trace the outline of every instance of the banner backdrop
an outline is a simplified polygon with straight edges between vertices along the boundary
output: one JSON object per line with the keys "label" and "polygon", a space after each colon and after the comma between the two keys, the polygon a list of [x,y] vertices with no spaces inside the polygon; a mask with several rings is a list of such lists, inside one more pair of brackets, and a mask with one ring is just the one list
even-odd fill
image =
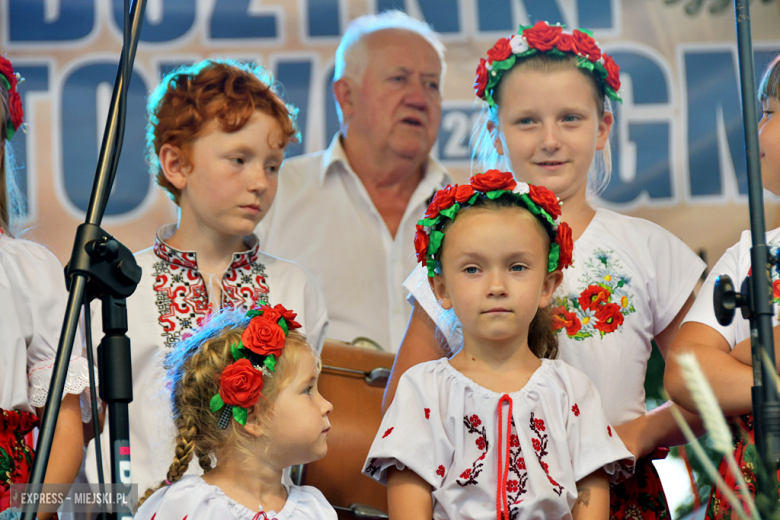
{"label": "banner backdrop", "polygon": [[[162,74],[177,65],[208,57],[230,57],[256,61],[270,68],[285,88],[287,100],[299,107],[303,142],[289,148],[290,156],[324,149],[338,126],[330,87],[335,49],[350,19],[395,7],[429,23],[441,33],[448,48],[441,131],[434,152],[460,182],[470,174],[468,138],[474,118],[472,85],[477,62],[498,38],[540,19],[589,29],[621,67],[623,105],[618,108],[612,143],[615,167],[611,183],[599,203],[614,209],[654,221],[678,235],[695,250],[704,252],[711,266],[748,225],[746,173],[733,7],[713,14],[709,8],[721,0],[672,2],[655,0],[149,0],[130,87],[124,147],[104,226],[134,251],[149,247],[158,226],[176,220],[175,207],[151,180],[144,160],[145,98]],[[69,256],[75,228],[84,219],[121,46],[122,0],[0,0],[0,53],[9,57],[26,80],[20,87],[29,125],[27,133],[18,132],[12,141],[28,213],[29,238],[47,244],[64,263]],[[751,1],[757,76],[780,49],[780,9],[774,0]],[[767,198],[767,226],[780,225],[776,198]],[[684,11],[696,5],[702,7],[692,16]]]}

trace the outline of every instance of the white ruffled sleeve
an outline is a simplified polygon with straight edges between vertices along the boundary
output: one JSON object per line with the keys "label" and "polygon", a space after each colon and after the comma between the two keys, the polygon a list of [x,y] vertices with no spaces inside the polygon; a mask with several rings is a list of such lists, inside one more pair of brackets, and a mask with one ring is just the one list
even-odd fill
{"label": "white ruffled sleeve", "polygon": [[[4,237],[0,254],[0,277],[3,281],[0,291],[0,300],[14,306],[18,322],[11,327],[2,322],[2,333],[5,342],[22,344],[26,345],[27,385],[27,400],[31,408],[44,407],[47,398],[68,296],[65,286],[63,269],[57,258],[43,246],[29,241]],[[82,354],[81,339],[77,333],[71,357],[63,394],[75,394],[81,397],[82,421],[90,420],[88,367],[87,360]],[[8,336],[18,336],[18,341]]]}
{"label": "white ruffled sleeve", "polygon": [[429,368],[434,361],[418,365],[407,371],[400,379],[393,402],[383,418],[382,423],[368,454],[363,473],[386,485],[387,471],[392,465],[400,470],[409,468],[432,486],[434,490],[440,488],[445,476],[449,472],[454,456],[454,447],[445,432],[443,424],[455,418],[448,417],[446,406],[441,404],[435,378],[426,377]]}
{"label": "white ruffled sleeve", "polygon": [[594,385],[586,376],[576,369],[560,361],[560,365],[565,371],[563,379],[568,397],[566,429],[575,481],[578,481],[602,467],[610,477],[610,482],[614,485],[633,475],[634,457],[625,446],[607,420],[601,404],[601,399]]}

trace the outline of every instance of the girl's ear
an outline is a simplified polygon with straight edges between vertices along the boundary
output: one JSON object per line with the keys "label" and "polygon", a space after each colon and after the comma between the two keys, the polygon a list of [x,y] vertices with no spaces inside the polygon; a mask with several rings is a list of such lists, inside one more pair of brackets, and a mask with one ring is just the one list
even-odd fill
{"label": "girl's ear", "polygon": [[554,293],[561,283],[563,279],[563,275],[562,270],[558,269],[547,274],[543,283],[539,304],[539,308],[544,308],[548,306],[552,300]]}
{"label": "girl's ear", "polygon": [[191,172],[191,167],[188,162],[181,149],[166,142],[161,148],[158,155],[162,172],[166,179],[176,188],[181,192],[187,184],[187,174]]}
{"label": "girl's ear", "polygon": [[430,284],[436,298],[441,307],[446,310],[450,310],[452,307],[452,302],[448,295],[446,285],[443,277],[441,274],[437,274],[432,278],[428,277],[429,284]]}
{"label": "girl's ear", "polygon": [[258,409],[257,405],[249,411],[246,424],[244,426],[244,430],[250,435],[258,438],[262,436],[265,430],[265,429],[261,424],[259,420],[259,416]]}
{"label": "girl's ear", "polygon": [[493,141],[493,145],[496,151],[499,156],[504,156],[504,149],[503,144],[500,137],[500,133],[498,129],[498,125],[492,121],[487,121],[487,127],[488,131]]}
{"label": "girl's ear", "polygon": [[598,125],[597,140],[596,150],[603,150],[607,144],[612,126],[614,121],[614,117],[612,113],[605,111],[604,115],[601,119]]}

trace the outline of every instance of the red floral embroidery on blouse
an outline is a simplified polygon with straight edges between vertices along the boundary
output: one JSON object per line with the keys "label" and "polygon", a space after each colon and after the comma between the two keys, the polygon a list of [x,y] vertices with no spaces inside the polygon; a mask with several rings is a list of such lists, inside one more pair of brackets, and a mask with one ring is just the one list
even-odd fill
{"label": "red floral embroidery on blouse", "polygon": [[580,411],[578,405],[575,403],[572,407],[572,411],[576,417],[580,415]]}
{"label": "red floral embroidery on blouse", "polygon": [[612,430],[610,426],[608,424],[607,428],[609,436],[612,437]]}
{"label": "red floral embroidery on blouse", "polygon": [[517,492],[519,489],[519,482],[516,480],[508,480],[507,483],[506,487],[506,491],[509,493]]}
{"label": "red floral embroidery on blouse", "polygon": [[547,475],[549,480],[553,487],[553,491],[559,496],[561,496],[563,490],[562,486],[549,476],[549,464],[544,459],[550,454],[547,452],[548,438],[547,434],[543,434],[544,428],[544,421],[541,419],[534,419],[534,414],[532,411],[530,418],[529,426],[531,430],[537,437],[531,440],[535,450],[535,454],[541,466]]}
{"label": "red floral embroidery on blouse", "polygon": [[471,473],[471,468],[466,469],[462,474],[461,472],[460,478],[463,479],[468,479]]}
{"label": "red floral embroidery on blouse", "polygon": [[519,439],[517,435],[513,434],[510,438],[510,447],[518,447],[520,446]]}
{"label": "red floral embroidery on blouse", "polygon": [[445,469],[443,465],[439,465],[436,471],[436,474],[442,477],[446,476],[445,475]]}
{"label": "red floral embroidery on blouse", "polygon": [[428,408],[424,408],[425,418],[428,419],[430,418],[430,409]]}
{"label": "red floral embroidery on blouse", "polygon": [[516,466],[518,470],[524,470],[527,468],[526,467],[524,459],[522,457],[517,460]]}
{"label": "red floral embroidery on blouse", "polygon": [[468,419],[475,428],[480,426],[481,425],[481,421],[477,415],[475,415],[477,414],[473,415],[469,418]]}
{"label": "red floral embroidery on blouse", "polygon": [[394,428],[395,427],[392,427],[385,431],[385,432],[382,437],[382,438],[386,438],[387,436],[391,434]]}
{"label": "red floral embroidery on blouse", "polygon": [[472,463],[472,467],[465,470],[460,474],[460,479],[455,481],[462,487],[478,483],[478,478],[482,471],[484,466],[483,460],[484,460],[490,444],[487,438],[486,428],[483,426],[479,428],[483,423],[476,414],[464,417],[463,421],[468,433],[479,435],[475,441],[475,446],[482,452],[478,458]]}

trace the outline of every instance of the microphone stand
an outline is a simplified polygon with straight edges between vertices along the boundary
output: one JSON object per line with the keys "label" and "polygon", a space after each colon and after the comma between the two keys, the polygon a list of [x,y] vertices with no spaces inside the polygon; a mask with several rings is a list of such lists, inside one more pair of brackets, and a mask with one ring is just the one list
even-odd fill
{"label": "microphone stand", "polygon": [[726,275],[719,276],[715,284],[714,294],[715,314],[720,324],[730,325],[737,307],[741,308],[743,317],[750,320],[752,362],[755,384],[752,388],[754,435],[761,463],[758,468],[756,504],[762,518],[766,520],[778,518],[777,464],[780,459],[780,404],[776,382],[776,368],[772,321],[772,291],[770,283],[770,270],[778,261],[770,257],[765,239],[765,224],[758,134],[757,107],[749,7],[748,0],[735,0],[735,9],[744,130],[747,156],[748,186],[752,244],[751,253],[752,275],[747,277],[739,293],[735,290],[731,279]]}
{"label": "microphone stand", "polygon": [[[65,269],[69,295],[50,386],[40,431],[28,492],[40,492],[47,467],[74,340],[78,324],[80,305],[97,297],[103,301],[103,330],[106,335],[98,348],[98,358],[101,398],[108,403],[111,446],[111,476],[114,483],[122,483],[129,491],[130,479],[130,462],[128,404],[132,399],[132,387],[130,343],[126,336],[127,322],[125,299],[133,293],[142,273],[129,249],[99,227],[116,173],[122,146],[125,121],[127,94],[145,8],[146,0],[135,0],[130,10],[130,0],[124,0],[124,17],[123,46],[85,222],[78,227],[70,261]],[[26,503],[23,512],[23,520],[32,520],[38,509],[37,503]],[[121,518],[133,518],[130,510],[120,513]],[[99,432],[95,430],[95,443],[100,442]]]}

